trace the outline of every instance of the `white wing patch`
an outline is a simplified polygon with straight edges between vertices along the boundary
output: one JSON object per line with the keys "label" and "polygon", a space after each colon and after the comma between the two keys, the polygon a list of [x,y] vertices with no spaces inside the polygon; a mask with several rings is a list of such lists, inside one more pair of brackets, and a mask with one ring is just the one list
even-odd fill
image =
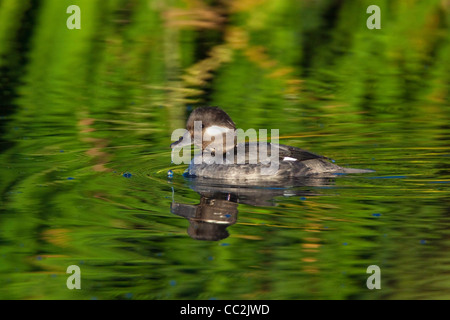
{"label": "white wing patch", "polygon": [[210,126],[204,131],[210,136],[214,136],[220,134],[226,133],[230,131],[232,129],[220,126]]}
{"label": "white wing patch", "polygon": [[284,156],[283,161],[297,161],[297,159],[295,158],[289,157],[285,157]]}

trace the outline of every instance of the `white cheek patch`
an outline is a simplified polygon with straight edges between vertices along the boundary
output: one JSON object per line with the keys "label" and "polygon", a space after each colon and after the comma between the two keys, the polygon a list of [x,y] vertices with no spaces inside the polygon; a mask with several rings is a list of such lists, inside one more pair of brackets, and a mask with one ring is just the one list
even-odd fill
{"label": "white cheek patch", "polygon": [[284,156],[283,161],[299,161],[297,159],[289,157],[285,157]]}
{"label": "white cheek patch", "polygon": [[232,129],[228,128],[219,126],[209,126],[205,131],[205,133],[212,137],[217,135],[229,132]]}

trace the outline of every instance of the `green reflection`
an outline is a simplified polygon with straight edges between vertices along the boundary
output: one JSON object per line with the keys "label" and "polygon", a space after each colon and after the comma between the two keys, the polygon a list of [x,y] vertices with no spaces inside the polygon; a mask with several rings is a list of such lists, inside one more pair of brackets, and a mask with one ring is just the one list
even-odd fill
{"label": "green reflection", "polygon": [[[239,1],[145,0],[125,1],[75,0],[70,2],[81,7],[82,30],[67,30],[66,2],[58,0],[1,0],[0,5],[0,289],[0,299],[429,299],[448,299],[449,237],[449,98],[450,68],[449,7],[447,1],[276,1],[254,0]],[[275,196],[270,206],[239,202],[237,222],[227,228],[229,236],[218,242],[192,240],[186,232],[190,222],[171,213],[173,186],[177,202],[195,206],[202,200],[181,175],[185,167],[170,164],[170,136],[174,129],[183,127],[190,109],[206,104],[222,106],[240,128],[280,128],[281,143],[301,147],[332,158],[342,166],[372,168],[378,172],[365,177],[339,177],[329,186],[301,186],[295,196]],[[382,290],[370,291],[365,286],[367,266],[377,264],[382,271]],[[366,29],[366,8],[373,3],[381,6],[382,29]],[[68,290],[66,268],[75,263],[82,271],[82,290]],[[173,169],[174,179],[167,179],[166,171]]]}

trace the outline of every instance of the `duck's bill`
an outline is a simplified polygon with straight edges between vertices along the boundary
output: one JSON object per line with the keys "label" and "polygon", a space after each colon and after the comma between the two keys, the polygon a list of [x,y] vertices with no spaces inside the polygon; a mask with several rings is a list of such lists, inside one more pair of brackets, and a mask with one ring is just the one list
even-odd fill
{"label": "duck's bill", "polygon": [[191,140],[191,136],[190,132],[186,130],[186,131],[183,136],[180,137],[178,141],[173,142],[170,146],[172,147],[170,148],[181,147],[192,145],[193,141]]}

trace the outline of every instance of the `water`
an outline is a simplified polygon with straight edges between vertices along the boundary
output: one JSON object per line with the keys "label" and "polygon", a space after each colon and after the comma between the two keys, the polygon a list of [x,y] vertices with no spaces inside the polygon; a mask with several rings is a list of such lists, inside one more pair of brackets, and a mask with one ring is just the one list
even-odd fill
{"label": "water", "polygon": [[[175,15],[176,1],[169,6],[154,0],[151,6],[141,0],[123,9],[112,3],[110,10],[98,11],[92,1],[79,1],[85,20],[81,31],[67,30],[53,22],[65,5],[60,1],[26,2],[15,7],[21,18],[0,21],[2,37],[0,145],[0,299],[23,299],[450,299],[449,163],[450,151],[449,139],[448,68],[444,62],[450,47],[445,26],[430,24],[423,35],[400,18],[394,24],[419,43],[399,42],[401,36],[384,29],[376,35],[334,16],[338,29],[320,29],[308,16],[321,20],[327,3],[296,6],[283,1],[267,6],[229,9],[232,20],[202,30],[202,18],[184,19]],[[328,180],[308,179],[291,186],[268,185],[256,187],[210,184],[182,177],[187,165],[171,165],[170,140],[173,129],[182,128],[191,109],[204,104],[219,105],[229,113],[239,129],[280,129],[280,143],[300,147],[333,159],[337,165],[376,170],[371,174],[338,176]],[[373,264],[381,268],[381,290],[368,290],[366,269]],[[81,290],[68,290],[66,269],[77,264],[81,271]],[[415,16],[435,17],[431,9],[447,10],[432,2],[413,6]],[[359,11],[357,4],[335,9],[344,15]],[[389,62],[392,54],[398,54],[404,65]],[[382,54],[371,51],[381,43],[385,45]],[[347,46],[343,34],[352,35],[353,43]],[[283,13],[283,21],[273,25],[276,14]],[[436,49],[426,51],[420,42]],[[301,26],[296,15],[303,17]]]}

